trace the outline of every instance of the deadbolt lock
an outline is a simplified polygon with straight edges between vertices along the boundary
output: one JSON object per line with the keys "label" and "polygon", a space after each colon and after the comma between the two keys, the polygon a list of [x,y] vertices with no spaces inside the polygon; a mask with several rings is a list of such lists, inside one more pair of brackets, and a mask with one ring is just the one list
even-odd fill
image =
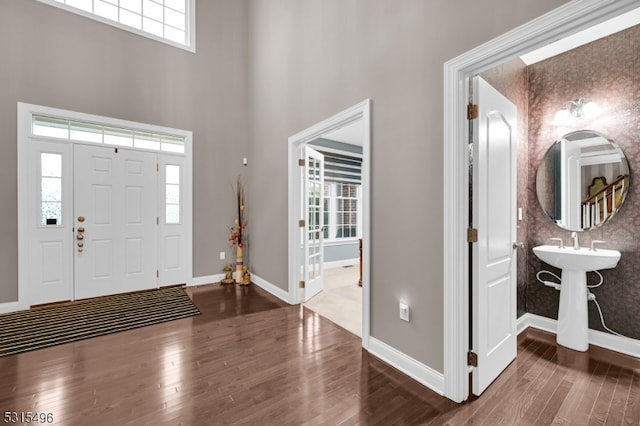
{"label": "deadbolt lock", "polygon": [[83,216],[78,216],[77,220],[79,221],[77,222],[83,222],[85,221],[85,217]]}

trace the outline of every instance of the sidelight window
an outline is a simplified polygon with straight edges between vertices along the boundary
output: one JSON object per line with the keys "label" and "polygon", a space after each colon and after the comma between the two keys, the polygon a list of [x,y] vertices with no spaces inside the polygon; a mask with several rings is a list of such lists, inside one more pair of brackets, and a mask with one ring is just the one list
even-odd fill
{"label": "sidelight window", "polygon": [[55,153],[40,153],[40,221],[41,225],[62,225],[62,155]]}

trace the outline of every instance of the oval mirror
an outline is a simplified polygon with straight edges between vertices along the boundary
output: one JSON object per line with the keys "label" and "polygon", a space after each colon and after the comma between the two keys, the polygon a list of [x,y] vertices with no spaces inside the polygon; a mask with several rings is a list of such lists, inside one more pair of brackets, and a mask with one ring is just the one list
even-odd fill
{"label": "oval mirror", "polygon": [[582,231],[600,226],[612,218],[619,210],[626,198],[630,182],[628,162],[621,148],[603,134],[589,130],[580,130],[566,134],[552,144],[542,159],[538,168],[536,178],[536,189],[539,202],[544,212],[561,228],[572,231]]}

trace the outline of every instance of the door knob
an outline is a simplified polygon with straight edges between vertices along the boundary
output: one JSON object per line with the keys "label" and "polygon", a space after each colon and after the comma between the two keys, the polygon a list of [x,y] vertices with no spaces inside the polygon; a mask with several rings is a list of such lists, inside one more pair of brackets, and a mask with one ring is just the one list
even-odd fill
{"label": "door knob", "polygon": [[77,220],[79,221],[77,222],[83,222],[85,221],[85,217],[83,216],[78,216]]}
{"label": "door knob", "polygon": [[80,233],[84,233],[85,232],[85,228],[83,227],[79,227],[77,231]]}
{"label": "door knob", "polygon": [[518,249],[519,248],[524,249],[525,246],[523,242],[515,242],[512,244],[512,248],[514,249]]}
{"label": "door knob", "polygon": [[81,234],[79,234],[76,236],[77,240],[83,240],[84,238],[85,237]]}

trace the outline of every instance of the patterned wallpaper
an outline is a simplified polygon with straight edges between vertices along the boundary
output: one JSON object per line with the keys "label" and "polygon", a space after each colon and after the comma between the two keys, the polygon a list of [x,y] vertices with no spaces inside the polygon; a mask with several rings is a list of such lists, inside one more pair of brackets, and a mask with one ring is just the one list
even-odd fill
{"label": "patterned wallpaper", "polygon": [[[538,164],[549,147],[564,134],[581,129],[589,129],[603,133],[617,142],[626,154],[631,172],[631,188],[624,206],[614,218],[596,230],[579,233],[581,246],[589,246],[592,240],[606,240],[604,247],[618,250],[623,254],[616,269],[602,271],[605,284],[592,290],[601,306],[606,325],[615,331],[629,337],[640,339],[640,181],[636,180],[636,171],[640,170],[640,25],[527,67],[518,58],[483,73],[482,77],[512,101],[518,107],[521,141],[518,162],[518,206],[523,208],[525,220],[518,222],[518,239],[526,243],[526,249],[518,251],[518,317],[527,312],[556,319],[560,293],[537,282],[536,273],[545,268],[559,275],[560,271],[542,263],[531,251],[534,246],[550,243],[550,238],[562,237],[567,245],[571,243],[570,232],[557,227],[540,208],[536,193],[535,180]],[[603,110],[601,114],[591,119],[577,119],[566,125],[555,125],[555,114],[564,103],[579,97],[585,97],[597,102]],[[589,302],[589,327],[603,331],[595,304]],[[589,274],[589,284],[597,283],[596,274]]]}
{"label": "patterned wallpaper", "polygon": [[[526,303],[526,311],[556,319],[560,293],[537,282],[535,275],[541,269],[553,269],[541,263],[530,251],[535,245],[548,244],[551,237],[560,237],[570,244],[570,232],[556,227],[540,208],[536,195],[535,174],[541,158],[552,143],[566,133],[580,129],[590,129],[606,134],[618,144],[626,154],[631,171],[631,187],[625,205],[613,219],[598,229],[579,233],[581,246],[587,246],[595,239],[606,241],[605,247],[618,250],[623,254],[616,269],[602,271],[604,285],[592,290],[601,306],[606,324],[609,328],[629,337],[640,339],[640,186],[636,173],[640,168],[640,25],[527,67],[529,82],[529,179],[527,189],[529,209],[527,214],[529,261]],[[591,119],[576,119],[568,125],[561,126],[554,124],[555,113],[565,102],[579,97],[585,97],[597,102],[603,109],[601,114]],[[595,304],[589,302],[589,328],[603,331]],[[589,274],[589,283],[597,282],[596,274]]]}

